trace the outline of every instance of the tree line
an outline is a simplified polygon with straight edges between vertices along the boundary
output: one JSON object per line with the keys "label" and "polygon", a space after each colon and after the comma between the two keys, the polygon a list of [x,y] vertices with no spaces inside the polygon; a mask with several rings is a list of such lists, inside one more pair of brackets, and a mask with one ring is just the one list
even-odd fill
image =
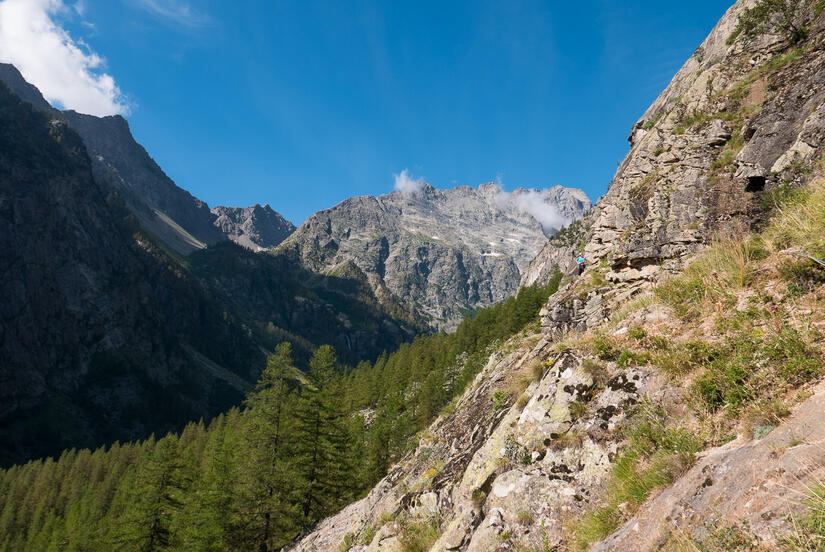
{"label": "tree line", "polygon": [[392,353],[350,368],[341,365],[332,346],[319,346],[301,373],[297,369],[290,343],[281,343],[267,359],[267,366],[241,408],[234,408],[207,423],[189,423],[181,433],[90,450],[65,450],[60,457],[34,461],[0,472],[0,551],[184,550],[211,551],[240,550],[272,551],[291,541],[313,522],[335,512],[366,493],[386,472],[391,464],[414,446],[414,436],[437,416],[440,410],[461,392],[484,365],[493,347],[536,320],[539,309],[559,286],[559,274],[548,285],[522,288],[517,296],[466,317],[455,332],[418,337]]}

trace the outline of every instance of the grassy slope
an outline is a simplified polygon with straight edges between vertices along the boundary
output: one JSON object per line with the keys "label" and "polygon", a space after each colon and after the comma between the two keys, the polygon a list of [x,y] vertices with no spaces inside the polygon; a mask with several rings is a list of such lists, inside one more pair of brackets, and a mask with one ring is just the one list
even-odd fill
{"label": "grassy slope", "polygon": [[[690,417],[678,417],[649,405],[641,408],[626,432],[626,446],[615,466],[600,506],[568,527],[575,550],[584,550],[616,529],[657,489],[667,486],[689,467],[698,451],[723,444],[736,437],[759,438],[789,415],[792,406],[807,396],[806,389],[824,375],[825,319],[825,266],[799,253],[825,258],[825,178],[816,175],[804,189],[796,191],[783,190],[770,197],[775,206],[770,223],[763,232],[716,242],[694,259],[684,272],[618,312],[606,327],[564,342],[559,347],[577,348],[623,365],[651,365],[677,385],[688,389]],[[822,486],[812,485],[809,517],[797,524],[791,534],[782,538],[786,550],[822,550],[825,537]],[[723,527],[704,542],[680,543],[680,550],[757,550],[754,538],[740,527]],[[652,312],[659,323],[648,324]]]}

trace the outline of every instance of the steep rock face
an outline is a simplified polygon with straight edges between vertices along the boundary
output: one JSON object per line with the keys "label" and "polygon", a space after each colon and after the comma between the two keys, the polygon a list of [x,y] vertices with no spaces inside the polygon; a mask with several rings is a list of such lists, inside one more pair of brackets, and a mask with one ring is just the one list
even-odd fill
{"label": "steep rock face", "polygon": [[82,138],[89,152],[95,177],[98,182],[109,185],[121,191],[123,197],[139,218],[144,227],[179,252],[187,253],[225,239],[219,229],[213,224],[215,219],[207,204],[176,185],[133,138],[127,121],[122,116],[99,117],[66,111],[62,114]]}
{"label": "steep rock face", "polygon": [[268,205],[262,206],[258,204],[250,207],[242,208],[219,206],[212,209],[212,213],[217,217],[214,223],[227,237],[236,243],[254,251],[260,251],[276,247],[295,231],[296,227]]}
{"label": "steep rock face", "polygon": [[188,420],[217,413],[239,400],[259,371],[264,357],[252,341],[208,299],[195,280],[181,271],[140,232],[140,227],[118,199],[99,187],[92,177],[92,167],[81,138],[62,120],[34,110],[0,84],[0,256],[3,260],[0,287],[0,416],[2,423],[0,463],[53,453],[71,446],[95,446],[101,442],[145,436],[150,431],[167,431]]}
{"label": "steep rock face", "polygon": [[563,274],[568,275],[577,270],[576,258],[582,251],[588,231],[592,223],[592,213],[589,212],[581,218],[572,223],[552,236],[539,253],[530,263],[527,269],[522,273],[520,286],[527,286],[535,284],[543,285],[548,282],[555,272],[559,271]]}
{"label": "steep rock face", "polygon": [[555,225],[579,216],[589,208],[589,201],[580,191],[557,187],[538,193],[520,189],[506,196],[495,184],[484,184],[477,188],[459,187],[448,190],[438,190],[428,184],[416,192],[396,192],[376,197],[368,196],[349,199],[332,208],[315,214],[279,247],[279,251],[294,254],[311,269],[326,273],[347,262],[353,262],[366,274],[374,287],[385,286],[400,299],[410,301],[438,327],[453,328],[467,310],[492,304],[509,296],[517,289],[520,275],[546,241],[545,231],[554,231],[549,222],[545,229],[526,209],[527,201],[543,209],[551,207],[558,213]]}
{"label": "steep rock face", "polygon": [[767,194],[784,183],[799,183],[800,168],[818,158],[825,131],[825,89],[817,85],[825,80],[823,21],[803,2],[796,14],[799,26],[812,25],[805,46],[792,46],[777,30],[727,44],[743,10],[755,2],[741,1],[731,7],[661,95],[634,126],[629,139],[633,147],[618,170],[606,194],[596,204],[584,252],[588,268],[599,269],[588,292],[565,290],[553,297],[544,312],[543,325],[553,330],[592,326],[603,321],[607,304],[618,302],[681,268],[685,259],[717,236],[728,236],[758,228],[763,216]]}
{"label": "steep rock face", "polygon": [[70,110],[61,112],[51,107],[36,88],[27,82],[13,65],[0,64],[0,79],[14,93],[37,109],[66,120],[81,137],[91,159],[94,176],[98,183],[112,187],[118,191],[144,228],[178,253],[187,254],[228,238],[255,251],[275,247],[293,231],[295,227],[267,205],[244,208],[218,207],[212,210],[205,203],[179,187],[169,178],[132,135],[127,121],[121,116],[98,117],[78,113]]}

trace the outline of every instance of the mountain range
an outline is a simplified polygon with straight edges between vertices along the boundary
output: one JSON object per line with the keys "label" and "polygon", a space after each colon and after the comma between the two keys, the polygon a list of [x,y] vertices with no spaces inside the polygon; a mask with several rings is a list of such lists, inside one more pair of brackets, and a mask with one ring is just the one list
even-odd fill
{"label": "mountain range", "polygon": [[[332,273],[351,262],[366,274],[374,289],[384,289],[412,304],[429,323],[439,328],[454,329],[465,314],[477,308],[491,305],[513,295],[518,288],[521,274],[547,241],[547,236],[580,217],[591,208],[590,200],[580,190],[556,186],[542,191],[519,189],[506,194],[496,184],[488,183],[475,188],[464,186],[442,191],[426,183],[415,191],[397,191],[381,196],[355,197],[313,215],[282,243],[278,250],[296,256],[304,265],[317,272]],[[555,219],[540,222],[542,210]]]}
{"label": "mountain range", "polygon": [[[503,194],[494,186],[438,191],[428,185],[415,200],[398,192],[376,198],[355,198],[310,218],[298,229],[267,205],[238,208],[209,206],[175,185],[132,136],[127,121],[120,116],[98,117],[53,109],[12,65],[0,64],[5,119],[4,174],[2,181],[4,275],[0,351],[0,414],[3,463],[75,446],[89,446],[171,430],[192,419],[211,416],[239,403],[262,369],[265,356],[280,340],[291,340],[304,363],[317,345],[331,343],[347,363],[370,360],[419,334],[456,324],[461,314],[503,299],[517,290],[520,270],[547,240],[539,223],[530,215],[495,198]],[[583,194],[558,187],[545,192],[545,208],[557,208],[562,223],[581,214],[591,204]],[[404,287],[397,276],[409,267],[416,284]],[[423,228],[439,230],[442,238],[423,237]],[[333,258],[325,258],[333,243],[340,250]],[[334,235],[322,233],[324,223],[335,229]],[[458,234],[448,221],[462,224]],[[320,252],[325,262],[312,261]]]}
{"label": "mountain range", "polygon": [[[7,65],[0,88],[0,259],[0,410],[0,461],[9,464],[49,453],[56,456],[0,470],[0,551],[59,549],[281,550],[294,552],[681,551],[820,551],[825,540],[825,233],[825,3],[805,0],[740,0],[731,6],[646,112],[631,127],[629,152],[594,208],[580,191],[562,187],[504,192],[494,183],[440,190],[419,180],[386,195],[350,198],[293,228],[268,207],[212,209],[173,185],[135,146],[122,119],[97,119],[55,111]],[[575,253],[587,262],[573,271]]]}

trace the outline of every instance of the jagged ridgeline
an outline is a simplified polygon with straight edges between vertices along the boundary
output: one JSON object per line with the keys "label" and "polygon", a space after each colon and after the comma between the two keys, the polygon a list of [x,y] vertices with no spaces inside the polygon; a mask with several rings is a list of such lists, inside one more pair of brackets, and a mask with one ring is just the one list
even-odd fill
{"label": "jagged ridgeline", "polygon": [[465,319],[454,333],[421,337],[372,363],[366,361],[344,374],[333,348],[324,345],[314,352],[305,375],[297,370],[292,348],[287,342],[277,347],[254,390],[247,396],[244,409],[233,408],[208,424],[190,423],[181,434],[89,451],[71,449],[56,459],[32,462],[0,472],[0,551],[58,549],[68,543],[76,550],[274,550],[296,537],[309,524],[344,507],[374,485],[415,443],[414,436],[442,411],[449,414],[451,403],[484,366],[491,352],[518,332],[538,330],[538,311],[559,285],[560,273],[543,287],[523,287],[518,295]]}
{"label": "jagged ridgeline", "polygon": [[434,328],[453,331],[467,312],[502,301],[516,292],[530,262],[558,229],[579,218],[591,208],[590,200],[581,190],[557,186],[541,190],[516,189],[508,194],[492,183],[441,190],[420,181],[417,187],[378,196],[365,196],[350,198],[333,207],[314,214],[278,247],[278,252],[298,259],[313,271],[334,274],[341,270],[358,269],[378,295],[399,297]]}

